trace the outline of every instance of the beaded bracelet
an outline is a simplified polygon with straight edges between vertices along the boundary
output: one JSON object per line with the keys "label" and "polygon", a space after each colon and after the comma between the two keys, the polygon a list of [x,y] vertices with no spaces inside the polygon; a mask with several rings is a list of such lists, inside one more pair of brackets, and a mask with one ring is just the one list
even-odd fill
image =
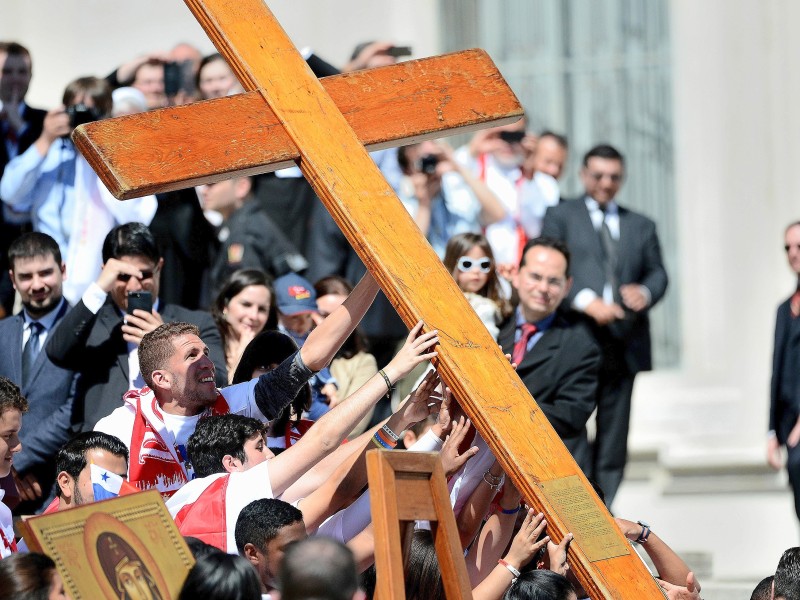
{"label": "beaded bracelet", "polygon": [[400,436],[398,435],[389,428],[387,424],[384,424],[381,430],[384,433],[395,443],[399,442]]}

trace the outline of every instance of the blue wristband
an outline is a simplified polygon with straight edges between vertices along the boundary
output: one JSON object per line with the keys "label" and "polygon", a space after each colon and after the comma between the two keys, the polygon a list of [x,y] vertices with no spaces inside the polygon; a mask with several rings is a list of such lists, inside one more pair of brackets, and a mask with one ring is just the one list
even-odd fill
{"label": "blue wristband", "polygon": [[393,450],[393,447],[389,445],[376,433],[373,437],[373,439],[379,443],[382,447],[388,450]]}
{"label": "blue wristband", "polygon": [[519,505],[515,508],[506,510],[501,508],[501,513],[503,514],[510,515],[517,514],[521,509],[521,505]]}

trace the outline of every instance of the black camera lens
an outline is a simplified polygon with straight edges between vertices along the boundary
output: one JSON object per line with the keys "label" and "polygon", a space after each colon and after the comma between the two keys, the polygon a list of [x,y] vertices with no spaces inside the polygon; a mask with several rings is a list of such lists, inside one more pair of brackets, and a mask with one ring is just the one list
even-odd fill
{"label": "black camera lens", "polygon": [[89,107],[84,104],[80,103],[66,107],[66,112],[69,117],[70,127],[74,129],[75,127],[100,119],[95,109]]}
{"label": "black camera lens", "polygon": [[429,154],[428,155],[424,155],[418,160],[417,167],[420,172],[430,175],[436,173],[436,167],[439,161],[439,157],[435,155]]}

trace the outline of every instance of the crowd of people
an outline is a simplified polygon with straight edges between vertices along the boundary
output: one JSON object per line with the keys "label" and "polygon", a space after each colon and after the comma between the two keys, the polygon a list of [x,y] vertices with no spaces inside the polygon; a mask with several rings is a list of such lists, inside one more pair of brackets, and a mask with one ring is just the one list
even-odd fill
{"label": "crowd of people", "polygon": [[[439,334],[420,323],[409,331],[296,167],[122,202],[111,196],[69,139],[80,123],[234,94],[242,88],[221,55],[203,56],[188,44],[133,59],[105,77],[83,76],[66,85],[61,105],[38,111],[24,101],[33,72],[31,55],[21,44],[0,42],[0,198],[2,205],[0,308],[0,556],[0,597],[65,597],[52,559],[28,552],[12,526],[16,516],[61,511],[94,502],[90,465],[120,476],[140,490],[157,489],[197,559],[181,598],[371,598],[375,583],[373,537],[364,453],[371,448],[440,452],[475,598],[584,598],[586,594],[570,567],[571,533],[556,541],[547,536],[547,520],[527,505],[428,361],[436,355]],[[648,312],[664,296],[668,281],[654,222],[616,202],[625,177],[625,157],[611,145],[599,144],[584,153],[580,174],[585,193],[575,200],[562,199],[558,182],[567,164],[568,139],[551,131],[532,133],[525,121],[480,131],[462,149],[431,141],[373,153],[373,158],[486,327],[516,365],[518,375],[609,507],[623,479],[634,377],[652,367]],[[686,563],[643,521],[616,520],[623,534],[650,556],[669,598],[699,598],[700,587]],[[405,585],[409,599],[443,598],[442,579],[430,531],[420,522],[411,545]],[[389,42],[360,44],[343,71],[391,65],[401,53]],[[798,598],[790,588],[792,554],[775,573],[775,597]],[[308,51],[304,56],[318,77],[341,72]],[[596,433],[590,441],[586,423],[596,414]]]}

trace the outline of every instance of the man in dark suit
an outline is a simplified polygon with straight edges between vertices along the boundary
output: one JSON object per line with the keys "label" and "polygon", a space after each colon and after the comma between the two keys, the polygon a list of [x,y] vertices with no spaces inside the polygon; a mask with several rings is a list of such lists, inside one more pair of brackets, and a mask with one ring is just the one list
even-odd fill
{"label": "man in dark suit", "polygon": [[589,465],[590,455],[585,425],[595,407],[595,397],[601,352],[583,323],[571,324],[557,309],[569,291],[572,281],[569,275],[570,254],[562,242],[547,238],[538,238],[528,242],[523,250],[520,266],[512,281],[519,297],[519,304],[514,313],[501,327],[499,341],[504,351],[512,354],[512,360],[517,363],[517,373],[579,465],[585,470]]}
{"label": "man in dark suit", "polygon": [[23,309],[21,313],[0,321],[0,376],[6,377],[18,385],[29,403],[29,411],[23,415],[23,425],[20,435],[23,448],[14,458],[13,478],[20,499],[24,501],[17,509],[20,514],[30,514],[39,508],[51,495],[55,478],[55,457],[62,444],[68,440],[75,377],[74,372],[55,366],[41,350],[46,339],[52,336],[69,308],[62,294],[62,283],[65,271],[58,245],[49,235],[34,232],[21,235],[11,245],[9,251],[10,274],[15,288],[20,293]]}
{"label": "man in dark suit", "polygon": [[[32,67],[30,54],[27,49],[18,43],[8,42],[0,42],[0,178],[9,161],[25,151],[41,134],[46,111],[30,107],[24,102],[32,76]],[[9,207],[3,207],[3,213],[0,217],[0,317],[10,313],[13,305],[14,295],[10,281],[6,275],[9,265],[5,262],[10,242],[24,231],[30,229],[30,215],[14,213]]]}
{"label": "man in dark suit", "polygon": [[780,448],[784,443],[788,452],[787,468],[790,482],[794,495],[796,514],[800,520],[800,320],[800,258],[800,222],[795,222],[788,226],[785,232],[785,248],[789,265],[798,278],[798,287],[792,295],[778,307],[775,329],[772,379],[771,384],[768,444],[768,462],[775,469],[783,468],[783,462]]}
{"label": "man in dark suit", "polygon": [[615,200],[624,179],[624,158],[615,148],[600,144],[585,154],[581,175],[586,194],[582,198],[547,209],[542,234],[564,240],[572,256],[574,284],[566,299],[570,306],[588,317],[603,354],[597,398],[597,431],[593,449],[592,476],[604,491],[607,504],[611,505],[622,479],[627,458],[627,442],[632,391],[636,373],[652,369],[652,364],[648,312],[664,295],[668,281],[662,258],[654,221],[618,205]]}
{"label": "man in dark suit", "polygon": [[[210,314],[158,302],[160,275],[163,262],[153,236],[146,226],[140,223],[129,223],[113,229],[105,239],[103,247],[103,270],[95,283],[91,284],[80,301],[64,317],[63,324],[47,342],[46,353],[55,364],[80,372],[73,414],[73,428],[77,431],[91,431],[97,421],[122,405],[122,396],[126,391],[144,386],[138,364],[138,346],[143,336],[165,322],[187,322],[198,326],[216,369],[216,382],[219,387],[227,384],[227,372],[220,335]],[[132,314],[128,314],[129,293],[149,292],[153,310],[134,309]]]}

